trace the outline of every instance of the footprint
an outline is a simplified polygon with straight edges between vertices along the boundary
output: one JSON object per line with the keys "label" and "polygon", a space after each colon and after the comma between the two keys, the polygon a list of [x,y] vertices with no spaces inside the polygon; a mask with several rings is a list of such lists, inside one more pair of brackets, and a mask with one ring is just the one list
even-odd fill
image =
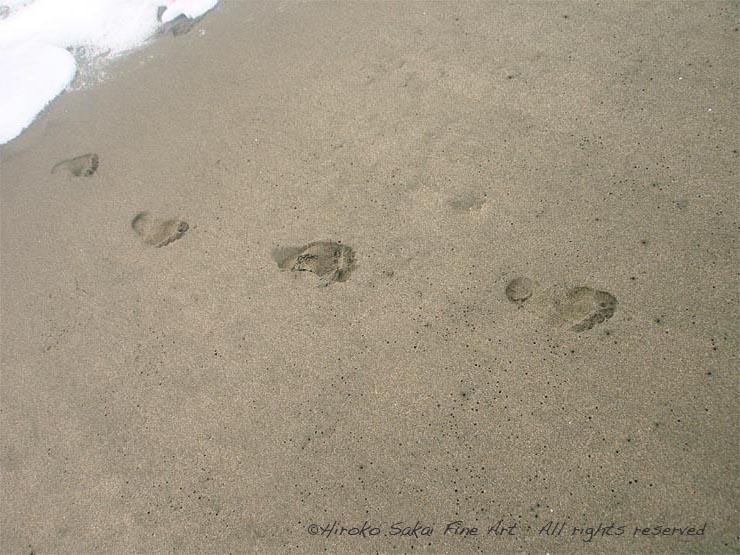
{"label": "footprint", "polygon": [[62,161],[54,165],[51,171],[52,174],[63,173],[75,177],[91,177],[96,171],[99,164],[99,158],[97,154],[93,153],[89,153],[78,157]]}
{"label": "footprint", "polygon": [[[157,31],[157,35],[162,35],[170,32],[175,37],[177,37],[188,33],[196,24],[200,18],[191,19],[186,16],[182,15],[169,22],[162,24],[159,30]],[[159,9],[163,12],[163,6]]]}
{"label": "footprint", "polygon": [[467,211],[471,212],[475,210],[480,210],[486,202],[486,199],[477,196],[469,192],[459,194],[448,201],[449,205],[454,209],[460,211]]}
{"label": "footprint", "polygon": [[186,34],[196,25],[198,19],[191,19],[184,16],[180,16],[174,20],[166,25],[173,36],[176,37]]}
{"label": "footprint", "polygon": [[343,282],[347,280],[354,268],[354,254],[351,248],[336,242],[324,241],[318,241],[299,247],[280,247],[273,249],[271,254],[281,270],[288,270],[296,272],[309,271],[317,275],[320,279],[319,286],[325,287],[335,282]]}
{"label": "footprint", "polygon": [[[157,35],[161,35],[169,32],[176,37],[188,33],[203,16],[192,19],[185,15],[181,14],[172,20],[161,24],[161,25],[157,32]],[[157,14],[157,20],[162,23],[162,17],[167,9],[165,6],[159,6]]]}
{"label": "footprint", "polygon": [[584,332],[605,321],[612,317],[618,303],[616,298],[611,294],[605,291],[596,290],[585,286],[574,287],[554,286],[547,289],[540,289],[535,282],[525,277],[518,277],[508,283],[505,292],[506,296],[511,302],[530,310],[553,327],[578,332]]}
{"label": "footprint", "polygon": [[509,300],[520,305],[522,304],[532,296],[534,289],[534,283],[529,279],[525,277],[518,277],[509,282],[506,288],[505,293]]}
{"label": "footprint", "polygon": [[145,243],[158,247],[163,247],[183,236],[189,230],[189,225],[184,221],[172,219],[165,220],[152,217],[148,212],[140,212],[134,218],[131,223],[132,227],[137,234]]}

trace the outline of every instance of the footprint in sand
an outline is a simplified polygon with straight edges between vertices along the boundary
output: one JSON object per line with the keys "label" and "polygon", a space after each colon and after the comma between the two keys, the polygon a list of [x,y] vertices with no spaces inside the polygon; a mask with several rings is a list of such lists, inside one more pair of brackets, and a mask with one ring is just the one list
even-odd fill
{"label": "footprint in sand", "polygon": [[185,16],[179,16],[179,17],[170,22],[163,24],[157,34],[162,35],[169,32],[175,37],[177,37],[188,33],[196,24],[197,20],[191,19]]}
{"label": "footprint in sand", "polygon": [[[157,35],[161,35],[169,32],[176,37],[188,33],[202,17],[199,17],[192,19],[184,15],[180,15],[173,20],[162,24],[157,32]],[[163,14],[166,10],[165,6],[158,7],[157,20],[161,22]]]}
{"label": "footprint in sand", "polygon": [[142,212],[137,214],[131,222],[131,226],[137,234],[145,243],[158,247],[162,247],[167,245],[183,236],[189,230],[189,225],[184,221],[173,219],[166,220],[153,217],[147,212]]}
{"label": "footprint in sand", "polygon": [[610,293],[583,286],[576,287],[554,286],[547,289],[542,289],[533,281],[525,277],[518,277],[508,283],[505,292],[506,296],[510,301],[531,311],[553,327],[578,332],[584,332],[605,321],[612,317],[618,303],[616,298]]}
{"label": "footprint in sand", "polygon": [[89,153],[84,155],[62,161],[54,165],[51,171],[52,174],[65,174],[74,177],[91,177],[96,171],[99,164],[99,158],[97,154],[93,153]]}
{"label": "footprint in sand", "polygon": [[343,282],[347,280],[354,268],[354,254],[351,248],[336,242],[324,241],[318,241],[299,247],[279,247],[272,250],[271,254],[280,269],[296,272],[310,271],[317,275],[320,279],[319,286],[325,287],[335,282]]}
{"label": "footprint in sand", "polygon": [[472,212],[481,209],[486,202],[485,195],[482,198],[469,192],[465,192],[457,195],[450,199],[448,203],[454,210],[464,212]]}

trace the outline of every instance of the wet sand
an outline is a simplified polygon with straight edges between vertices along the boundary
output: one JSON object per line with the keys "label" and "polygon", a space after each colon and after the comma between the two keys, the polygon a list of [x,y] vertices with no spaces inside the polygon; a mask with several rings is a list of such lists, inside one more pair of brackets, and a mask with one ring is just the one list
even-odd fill
{"label": "wet sand", "polygon": [[[734,3],[258,3],[225,1],[187,32],[167,35],[109,68],[106,79],[92,89],[64,94],[18,139],[0,148],[2,373],[0,550],[4,553],[509,553],[738,553],[738,88],[738,5]],[[348,535],[366,522],[379,536]],[[415,524],[418,538],[393,534]]]}

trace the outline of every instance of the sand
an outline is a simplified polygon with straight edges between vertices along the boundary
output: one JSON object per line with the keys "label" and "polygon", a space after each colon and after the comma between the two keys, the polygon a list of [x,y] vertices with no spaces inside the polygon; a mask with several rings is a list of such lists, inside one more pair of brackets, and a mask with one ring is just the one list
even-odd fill
{"label": "sand", "polygon": [[740,553],[738,501],[738,3],[223,2],[187,32],[170,35],[114,64],[95,87],[62,95],[22,136],[0,149],[2,373],[0,553]]}

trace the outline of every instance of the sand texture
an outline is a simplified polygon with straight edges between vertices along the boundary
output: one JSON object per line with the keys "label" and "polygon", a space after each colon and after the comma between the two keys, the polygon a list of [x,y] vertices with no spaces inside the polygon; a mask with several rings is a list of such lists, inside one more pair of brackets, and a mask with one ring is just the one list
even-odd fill
{"label": "sand texture", "polygon": [[[0,149],[1,484],[0,553],[158,553],[712,553],[739,553],[738,285],[738,2],[224,2],[206,17],[113,64],[95,87],[62,95],[22,136]],[[367,523],[380,534],[365,538],[340,531]],[[684,530],[651,536],[657,526]]]}

